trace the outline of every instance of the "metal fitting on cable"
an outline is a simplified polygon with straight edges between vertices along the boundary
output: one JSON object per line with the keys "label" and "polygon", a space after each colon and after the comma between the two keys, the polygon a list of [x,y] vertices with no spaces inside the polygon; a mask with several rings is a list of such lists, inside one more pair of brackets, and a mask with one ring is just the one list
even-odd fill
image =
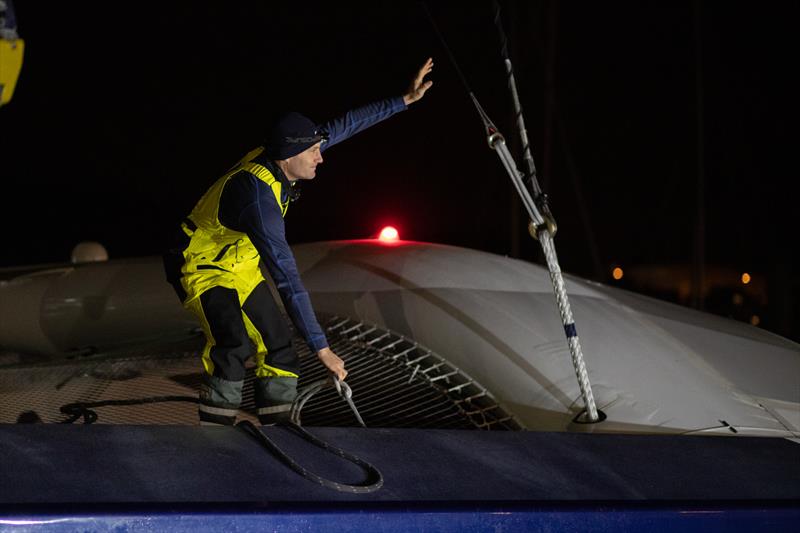
{"label": "metal fitting on cable", "polygon": [[498,130],[488,136],[488,143],[491,149],[496,149],[495,147],[498,142],[506,143],[502,134]]}
{"label": "metal fitting on cable", "polygon": [[557,225],[552,215],[549,213],[543,213],[544,223],[537,226],[533,221],[529,221],[528,228],[529,233],[534,239],[539,240],[539,234],[544,228],[548,231],[551,237],[554,237],[557,231]]}
{"label": "metal fitting on cable", "polygon": [[555,237],[557,230],[557,224],[550,210],[547,196],[545,193],[541,193],[534,199],[534,203],[537,207],[544,221],[542,224],[536,225],[533,221],[529,221],[528,230],[530,234],[534,239],[539,240],[538,236],[542,229],[546,227],[551,237]]}

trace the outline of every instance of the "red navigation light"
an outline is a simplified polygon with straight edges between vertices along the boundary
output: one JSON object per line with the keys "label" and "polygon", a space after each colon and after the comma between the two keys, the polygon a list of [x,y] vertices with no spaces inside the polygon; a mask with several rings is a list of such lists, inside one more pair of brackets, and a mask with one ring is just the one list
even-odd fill
{"label": "red navigation light", "polygon": [[387,242],[394,242],[399,240],[399,234],[396,228],[389,226],[385,226],[381,231],[378,238],[380,241]]}

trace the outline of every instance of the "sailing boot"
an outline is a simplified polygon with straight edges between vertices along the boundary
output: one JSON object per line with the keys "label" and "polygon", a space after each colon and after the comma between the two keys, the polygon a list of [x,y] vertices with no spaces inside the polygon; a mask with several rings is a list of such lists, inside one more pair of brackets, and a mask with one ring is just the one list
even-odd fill
{"label": "sailing boot", "polygon": [[277,376],[273,377],[257,378],[254,383],[255,400],[259,422],[263,425],[271,425],[289,420],[291,407],[297,395],[297,384],[298,378]]}
{"label": "sailing boot", "polygon": [[204,375],[199,395],[199,406],[198,410],[201,425],[235,425],[236,417],[242,398],[242,390],[244,381],[230,381],[214,376]]}

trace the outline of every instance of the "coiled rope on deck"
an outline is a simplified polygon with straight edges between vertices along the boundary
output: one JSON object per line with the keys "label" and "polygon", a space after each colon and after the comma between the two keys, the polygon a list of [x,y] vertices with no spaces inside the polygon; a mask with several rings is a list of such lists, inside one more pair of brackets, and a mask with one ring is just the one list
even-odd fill
{"label": "coiled rope on deck", "polygon": [[289,456],[250,421],[241,421],[235,425],[255,438],[259,443],[270,451],[287,466],[306,479],[326,487],[342,492],[356,493],[360,494],[373,492],[381,488],[384,482],[382,474],[375,466],[364,460],[339,448],[331,445],[309,433],[300,426],[292,422],[283,422],[279,425],[289,428],[304,439],[330,453],[355,464],[363,469],[367,474],[366,480],[361,484],[349,484],[333,481],[318,475],[303,467]]}
{"label": "coiled rope on deck", "polygon": [[286,465],[304,478],[321,485],[341,492],[362,493],[374,492],[383,486],[383,476],[377,468],[368,462],[339,448],[335,447],[316,437],[302,428],[300,424],[300,414],[303,407],[312,396],[326,386],[334,386],[339,394],[348,404],[360,424],[366,427],[352,400],[352,391],[348,384],[334,376],[329,378],[316,381],[306,386],[297,396],[292,405],[290,412],[290,420],[278,424],[288,428],[306,440],[330,453],[355,464],[363,469],[367,474],[366,480],[361,484],[349,484],[337,482],[320,476],[303,467],[285,453],[257,427],[251,421],[242,421],[235,424],[257,439],[261,444],[275,455]]}
{"label": "coiled rope on deck", "polygon": [[[303,467],[287,454],[250,421],[241,421],[235,425],[253,437],[265,448],[291,469],[308,480],[334,490],[360,494],[374,492],[383,486],[384,480],[381,472],[372,464],[352,454],[330,444],[316,437],[301,427],[299,421],[302,408],[312,395],[328,385],[335,386],[339,394],[348,404],[362,426],[366,427],[352,400],[352,389],[344,382],[340,381],[335,377],[317,381],[304,388],[293,402],[290,421],[278,423],[314,445],[330,453],[355,464],[366,472],[366,480],[360,484],[351,484],[334,481],[318,475]],[[160,396],[144,398],[119,400],[104,400],[92,402],[75,402],[61,406],[60,411],[70,417],[61,423],[71,424],[83,417],[83,424],[92,424],[98,420],[98,416],[94,408],[109,406],[126,406],[173,402],[199,403],[198,397],[182,396]]]}

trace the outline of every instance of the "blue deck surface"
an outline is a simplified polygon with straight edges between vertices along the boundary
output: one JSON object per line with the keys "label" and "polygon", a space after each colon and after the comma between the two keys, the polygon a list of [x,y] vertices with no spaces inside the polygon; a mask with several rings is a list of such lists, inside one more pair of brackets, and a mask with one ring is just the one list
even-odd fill
{"label": "blue deck surface", "polygon": [[[463,521],[487,519],[474,527],[531,527],[548,517],[559,517],[567,531],[579,518],[599,529],[609,519],[609,530],[645,527],[643,522],[670,523],[662,514],[684,521],[672,527],[728,528],[735,524],[782,529],[800,519],[800,445],[785,440],[751,438],[652,436],[527,432],[487,432],[456,430],[309,428],[313,434],[378,466],[386,480],[383,489],[363,495],[338,492],[311,482],[286,467],[241,429],[216,427],[80,425],[0,425],[0,509],[8,520],[67,517],[73,520],[123,519],[152,521],[182,517],[178,523],[161,525],[168,530],[246,526],[257,515],[277,528],[281,520],[312,529],[339,514],[353,514],[352,525],[373,515],[382,519],[387,531],[403,530],[420,520],[418,527],[451,530],[473,527]],[[364,480],[360,469],[307,443],[285,428],[267,427],[262,430],[302,465],[325,477],[352,484]],[[437,516],[452,527],[436,525]]]}

